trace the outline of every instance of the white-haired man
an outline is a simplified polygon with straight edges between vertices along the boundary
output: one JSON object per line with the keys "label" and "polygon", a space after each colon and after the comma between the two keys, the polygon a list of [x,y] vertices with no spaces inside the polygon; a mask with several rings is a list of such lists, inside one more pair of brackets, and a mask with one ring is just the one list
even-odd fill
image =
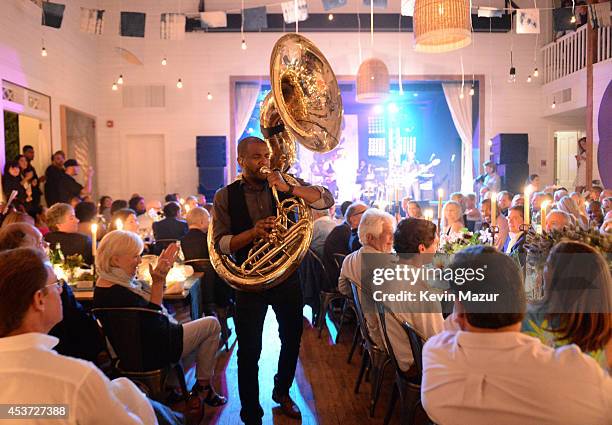
{"label": "white-haired man", "polygon": [[[361,288],[362,282],[361,275],[363,256],[368,254],[385,253],[391,253],[393,248],[393,235],[396,225],[394,217],[387,213],[375,208],[370,208],[364,212],[359,223],[358,232],[359,237],[362,247],[356,251],[349,254],[344,260],[341,269],[338,284],[338,288],[341,293],[352,298],[351,281]],[[371,338],[378,345],[382,346],[383,340],[375,313],[371,312],[365,312],[368,329]]]}
{"label": "white-haired man", "polygon": [[336,207],[332,207],[324,210],[318,210],[312,209],[313,223],[313,235],[310,247],[320,258],[323,258],[325,241],[329,235],[336,226],[336,222],[332,218],[335,208]]}
{"label": "white-haired man", "polygon": [[560,210],[552,210],[547,214],[546,227],[546,231],[549,232],[553,230],[561,231],[570,226],[572,222],[571,217],[568,213]]}

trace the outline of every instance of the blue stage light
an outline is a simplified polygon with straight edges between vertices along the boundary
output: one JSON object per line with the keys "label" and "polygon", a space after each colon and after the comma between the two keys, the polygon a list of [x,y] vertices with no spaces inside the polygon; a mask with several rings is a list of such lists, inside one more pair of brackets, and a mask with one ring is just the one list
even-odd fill
{"label": "blue stage light", "polygon": [[389,113],[394,114],[396,114],[398,111],[399,113],[399,108],[396,104],[392,102],[387,105],[387,109]]}

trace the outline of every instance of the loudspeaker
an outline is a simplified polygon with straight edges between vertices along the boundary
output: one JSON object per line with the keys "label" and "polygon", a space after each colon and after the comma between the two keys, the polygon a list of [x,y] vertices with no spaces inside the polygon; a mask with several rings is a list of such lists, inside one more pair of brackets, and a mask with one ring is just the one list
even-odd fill
{"label": "loudspeaker", "polygon": [[199,180],[198,193],[205,195],[209,202],[212,202],[215,192],[225,184],[225,167],[201,167],[198,169],[199,175]]}
{"label": "loudspeaker", "polygon": [[497,164],[522,163],[528,163],[528,134],[498,134],[492,139],[491,154],[492,160]]}
{"label": "loudspeaker", "polygon": [[497,171],[501,178],[501,186],[502,190],[506,190],[515,194],[523,192],[526,180],[529,174],[529,165],[526,163],[510,163],[506,164],[501,164],[497,166]]}
{"label": "loudspeaker", "polygon": [[196,136],[196,163],[198,168],[207,167],[224,167],[227,165],[226,156],[226,145],[227,141],[225,136]]}

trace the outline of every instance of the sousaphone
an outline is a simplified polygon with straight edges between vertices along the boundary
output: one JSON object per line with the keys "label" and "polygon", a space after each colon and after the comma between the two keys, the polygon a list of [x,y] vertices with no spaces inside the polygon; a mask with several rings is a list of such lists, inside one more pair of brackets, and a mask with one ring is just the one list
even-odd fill
{"label": "sousaphone", "polygon": [[[281,170],[285,180],[292,185],[299,185],[298,181],[286,172],[297,159],[296,141],[309,150],[321,153],[329,152],[339,144],[343,112],[341,96],[336,77],[325,57],[311,41],[298,34],[287,34],[278,40],[273,49],[270,62],[271,91],[262,103],[260,115],[260,124],[262,133],[272,148],[271,169],[261,171]],[[221,253],[213,241],[214,229],[214,219],[208,228],[208,243],[210,259],[216,273],[231,286],[239,290],[259,291],[279,285],[296,270],[307,251],[312,239],[313,223],[309,205],[301,198],[293,197],[280,201],[276,189],[272,189],[277,209],[275,225],[268,238],[255,240],[246,260],[241,264],[237,264],[232,257]]]}

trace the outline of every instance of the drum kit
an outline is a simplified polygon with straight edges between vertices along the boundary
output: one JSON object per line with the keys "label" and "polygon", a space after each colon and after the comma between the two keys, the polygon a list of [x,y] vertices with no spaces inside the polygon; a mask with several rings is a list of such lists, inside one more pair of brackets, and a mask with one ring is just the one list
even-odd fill
{"label": "drum kit", "polygon": [[367,203],[374,204],[384,200],[388,203],[399,202],[410,193],[409,189],[416,178],[419,182],[419,186],[431,184],[434,174],[429,170],[440,163],[440,159],[436,159],[430,163],[421,167],[415,172],[407,173],[403,167],[394,167],[390,169],[387,167],[377,167],[372,169],[372,172],[368,173],[362,186],[361,195],[361,200]]}

